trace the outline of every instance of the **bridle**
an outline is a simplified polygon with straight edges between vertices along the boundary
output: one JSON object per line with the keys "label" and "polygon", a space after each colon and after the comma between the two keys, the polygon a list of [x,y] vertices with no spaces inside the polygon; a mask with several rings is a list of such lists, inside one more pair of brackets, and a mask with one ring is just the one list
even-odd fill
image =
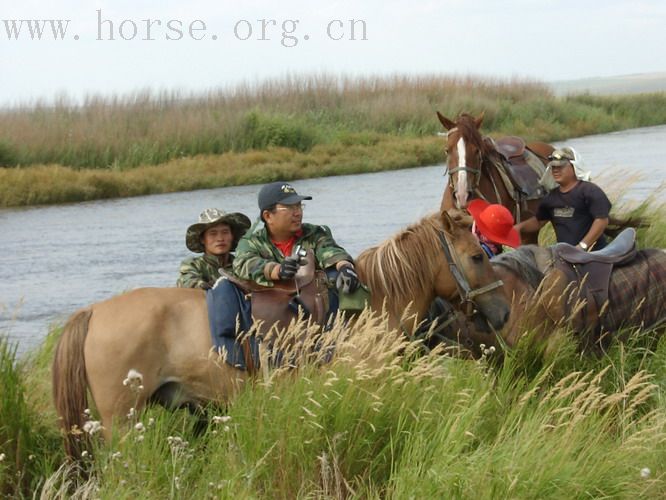
{"label": "bridle", "polygon": [[476,309],[476,304],[474,300],[477,297],[503,286],[503,281],[499,280],[478,288],[472,288],[470,285],[458,256],[447,233],[440,230],[439,235],[440,242],[446,257],[449,267],[451,273],[454,278],[460,299],[460,306],[467,318],[472,317]]}
{"label": "bridle", "polygon": [[[448,182],[452,192],[456,192],[456,187],[454,184],[452,174],[463,172],[473,174],[474,182],[468,184],[467,191],[486,201],[488,201],[479,188],[484,162],[484,157],[480,146],[477,151],[478,163],[479,167],[477,168],[468,167],[467,165],[460,165],[450,169],[447,164],[445,167],[444,174],[448,176]],[[488,175],[491,182],[497,199],[497,203],[501,203],[502,201],[498,188],[492,175]],[[447,137],[453,132],[458,130],[457,126],[448,131],[446,135]]]}
{"label": "bridle", "polygon": [[[445,167],[445,174],[449,174],[449,183],[452,190],[456,190],[453,181],[452,174],[463,172],[475,175],[475,181],[473,185],[471,183],[468,187],[468,192],[473,192],[478,191],[478,187],[481,175],[481,171],[483,164],[483,157],[480,149],[477,151],[479,168],[473,168],[466,165],[459,165],[453,168],[449,168],[447,164]],[[459,131],[457,127],[450,129],[446,134],[447,137],[455,131]]]}

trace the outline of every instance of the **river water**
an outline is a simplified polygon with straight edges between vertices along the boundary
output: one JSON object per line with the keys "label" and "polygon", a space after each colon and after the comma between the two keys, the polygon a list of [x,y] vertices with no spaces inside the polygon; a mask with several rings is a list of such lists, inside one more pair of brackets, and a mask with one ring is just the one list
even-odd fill
{"label": "river water", "polygon": [[[18,344],[18,352],[23,353],[39,343],[52,325],[62,324],[70,313],[81,307],[135,287],[175,285],[180,261],[190,255],[183,243],[187,225],[194,223],[203,208],[212,207],[244,212],[253,219],[258,214],[256,195],[260,186],[255,185],[55,206],[0,210],[0,333]],[[444,183],[443,170],[440,165],[387,172],[297,181],[293,183],[300,193],[312,195],[314,199],[307,203],[305,220],[330,226],[338,242],[354,255],[379,242],[438,207]],[[565,142],[582,153],[588,168],[602,187],[613,185],[629,171],[641,174],[644,178],[632,183],[624,198],[643,200],[666,181],[666,125],[574,139]]]}

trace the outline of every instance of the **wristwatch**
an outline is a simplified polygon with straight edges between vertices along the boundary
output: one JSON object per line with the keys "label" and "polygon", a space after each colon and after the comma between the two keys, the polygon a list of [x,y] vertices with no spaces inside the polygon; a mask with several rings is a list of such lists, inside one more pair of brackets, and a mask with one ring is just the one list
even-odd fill
{"label": "wristwatch", "polygon": [[583,240],[581,240],[578,245],[585,251],[587,251],[589,247]]}

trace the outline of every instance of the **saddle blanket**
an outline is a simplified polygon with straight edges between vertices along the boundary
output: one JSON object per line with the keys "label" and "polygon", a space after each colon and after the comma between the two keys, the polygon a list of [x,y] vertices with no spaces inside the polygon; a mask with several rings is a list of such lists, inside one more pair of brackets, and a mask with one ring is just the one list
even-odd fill
{"label": "saddle blanket", "polygon": [[614,268],[611,277],[609,291],[609,304],[602,321],[605,330],[614,331],[622,327],[624,323],[641,324],[647,327],[657,326],[666,320],[666,259],[661,258],[662,251],[658,249],[645,249],[639,251],[634,259],[626,265]]}

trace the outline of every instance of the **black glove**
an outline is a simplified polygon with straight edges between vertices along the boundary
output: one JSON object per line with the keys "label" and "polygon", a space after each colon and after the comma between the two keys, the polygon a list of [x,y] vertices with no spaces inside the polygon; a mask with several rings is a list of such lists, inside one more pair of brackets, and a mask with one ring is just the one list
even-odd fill
{"label": "black glove", "polygon": [[356,291],[360,285],[360,282],[357,274],[353,267],[345,265],[340,270],[336,279],[336,287],[338,291],[347,294],[352,293]]}
{"label": "black glove", "polygon": [[280,280],[293,279],[297,272],[299,267],[299,261],[298,257],[293,256],[289,256],[280,264],[278,276]]}

